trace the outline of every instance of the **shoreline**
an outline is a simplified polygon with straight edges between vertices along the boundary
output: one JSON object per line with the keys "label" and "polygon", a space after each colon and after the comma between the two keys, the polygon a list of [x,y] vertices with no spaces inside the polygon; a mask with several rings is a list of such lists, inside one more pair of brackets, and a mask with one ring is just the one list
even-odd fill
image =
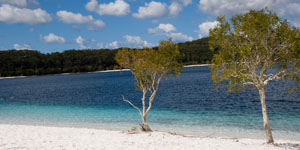
{"label": "shoreline", "polygon": [[14,125],[0,124],[0,149],[12,149],[10,148],[19,149],[50,149],[48,150],[57,149],[126,149],[130,150],[147,149],[163,149],[167,150],[171,149],[208,150],[214,149],[231,150],[241,150],[239,149],[248,150],[252,149],[259,150],[279,150],[288,149],[295,150],[300,148],[300,141],[278,140],[275,139],[275,145],[265,144],[265,140],[258,139],[230,138],[220,138],[189,136],[166,132],[156,131],[148,133],[141,132],[135,133],[120,131],[114,131],[99,129],[64,127],[51,127],[43,126],[21,125]]}
{"label": "shoreline", "polygon": [[212,64],[197,64],[195,65],[188,65],[184,66],[184,68],[193,67],[199,67],[206,66],[210,66]]}
{"label": "shoreline", "polygon": [[[62,73],[54,74],[40,75],[24,76],[16,76],[4,77],[0,77],[0,81],[2,79],[10,79],[21,78],[30,77],[43,76],[58,75],[70,75],[75,74],[90,73],[94,73],[109,72],[115,72],[122,71],[119,69],[115,69],[117,70],[106,70],[100,71],[86,72],[70,73]],[[184,66],[184,68],[195,67],[199,67],[208,66],[211,64],[200,64],[196,65],[188,65]],[[130,71],[130,69],[122,69],[123,72],[124,71]]]}

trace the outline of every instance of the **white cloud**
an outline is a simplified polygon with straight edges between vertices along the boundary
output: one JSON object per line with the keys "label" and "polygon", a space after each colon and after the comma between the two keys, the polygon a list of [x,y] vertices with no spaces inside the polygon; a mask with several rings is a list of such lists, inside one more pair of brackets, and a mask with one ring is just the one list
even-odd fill
{"label": "white cloud", "polygon": [[28,50],[31,50],[32,49],[30,45],[26,44],[23,45],[15,44],[13,45],[14,49],[19,50],[26,50],[24,49]]}
{"label": "white cloud", "polygon": [[182,7],[179,3],[175,2],[172,2],[170,6],[168,7],[169,11],[169,14],[172,16],[176,16],[182,11]]}
{"label": "white cloud", "polygon": [[78,45],[79,45],[80,49],[85,49],[86,47],[84,44],[84,39],[80,36],[78,36],[75,40]]}
{"label": "white cloud", "polygon": [[222,0],[200,0],[198,6],[203,12],[212,13],[215,15],[232,15],[238,13],[242,13],[247,11],[250,9],[254,9],[263,8],[263,7],[268,5],[271,1],[269,0],[230,0],[226,1]]}
{"label": "white cloud", "polygon": [[165,15],[166,13],[166,11],[167,7],[165,3],[155,2],[157,1],[152,1],[149,3],[145,3],[145,6],[143,7],[139,7],[138,12],[139,13],[135,13],[134,12],[133,17],[141,19],[150,18],[160,17]]}
{"label": "white cloud", "polygon": [[112,49],[120,48],[119,47],[119,42],[118,41],[114,41],[108,44],[107,45],[106,47]]}
{"label": "white cloud", "polygon": [[74,13],[66,11],[58,11],[56,14],[63,23],[70,24],[82,24],[86,25],[89,30],[96,30],[104,27],[105,25],[105,23],[101,20],[95,20],[92,15],[84,16],[79,13]]}
{"label": "white cloud", "polygon": [[170,16],[175,16],[179,15],[179,14],[183,9],[183,7],[187,6],[192,3],[192,0],[171,0],[171,3],[168,7],[169,12]]}
{"label": "white cloud", "polygon": [[130,5],[126,2],[123,0],[116,0],[107,4],[102,4],[98,5],[98,1],[96,0],[89,0],[91,1],[87,3],[85,7],[88,11],[96,12],[100,15],[107,15],[120,16],[124,16],[130,13]]}
{"label": "white cloud", "polygon": [[295,26],[300,27],[300,3],[290,3],[292,4],[288,4],[287,7],[287,12],[289,16],[291,16],[292,19]]}
{"label": "white cloud", "polygon": [[162,34],[170,32],[175,32],[176,30],[176,28],[171,24],[159,24],[159,26],[155,28],[150,28],[148,29],[148,33],[153,34]]}
{"label": "white cloud", "polygon": [[181,1],[184,5],[185,6],[186,6],[192,3],[192,0],[181,0]]}
{"label": "white cloud", "polygon": [[34,7],[39,5],[39,2],[36,0],[0,0],[0,4],[8,4],[13,5],[19,7]]}
{"label": "white cloud", "polygon": [[168,37],[173,39],[171,40],[178,41],[183,41],[181,42],[186,41],[191,41],[194,39],[191,37],[186,35],[179,32],[175,32],[177,33],[172,33],[168,34]]}
{"label": "white cloud", "polygon": [[56,14],[62,22],[69,24],[84,24],[90,21],[93,21],[94,20],[92,16],[83,16],[79,13],[74,13],[66,11],[58,11]]}
{"label": "white cloud", "polygon": [[199,2],[198,6],[201,11],[211,14],[218,15],[222,15],[231,16],[240,13],[244,13],[252,9],[258,10],[267,7],[278,14],[278,15],[287,19],[299,27],[300,27],[300,15],[299,11],[300,5],[300,1],[298,0],[199,0]]}
{"label": "white cloud", "polygon": [[130,5],[124,1],[122,0],[116,0],[115,2],[111,2],[107,4],[100,4],[99,7],[98,14],[101,15],[108,15],[121,16],[128,15],[126,14],[130,13]]}
{"label": "white cloud", "polygon": [[[27,1],[25,0],[0,0],[0,4],[8,4],[20,7],[26,7],[27,5]],[[14,44],[17,45],[19,44]]]}
{"label": "white cloud", "polygon": [[199,24],[199,30],[195,32],[198,32],[198,37],[201,38],[207,36],[208,36],[209,32],[209,30],[217,26],[219,22],[218,21],[214,21],[210,22],[209,21],[205,22],[201,24]]}
{"label": "white cloud", "polygon": [[153,28],[149,28],[148,31],[149,34],[159,35],[163,35],[169,37],[167,38],[171,38],[175,41],[179,41],[180,42],[185,41],[189,41],[193,40],[193,38],[182,33],[176,31],[176,28],[171,24],[159,24],[158,27]]}
{"label": "white cloud", "polygon": [[14,24],[15,23],[21,23],[34,25],[37,24],[41,24],[49,22],[52,20],[51,16],[45,11],[39,8],[38,9],[34,9],[20,8],[6,4],[3,4],[0,8],[0,22],[10,23]]}
{"label": "white cloud", "polygon": [[65,39],[63,37],[55,35],[56,34],[50,33],[49,34],[45,36],[41,36],[40,38],[44,41],[48,43],[65,43]]}
{"label": "white cloud", "polygon": [[98,42],[96,46],[97,48],[101,49],[105,48],[103,43],[99,42]]}
{"label": "white cloud", "polygon": [[90,2],[88,2],[85,6],[86,10],[93,12],[91,11],[97,11],[98,7],[98,1],[96,0],[90,0]]}
{"label": "white cloud", "polygon": [[149,47],[153,45],[151,44],[146,41],[141,39],[142,38],[138,36],[134,36],[126,35],[122,37],[125,39],[125,43],[123,44],[126,44],[127,47],[131,47],[140,48]]}
{"label": "white cloud", "polygon": [[123,40],[110,42],[110,43],[97,42],[95,46],[100,49],[114,49],[122,47],[139,48],[149,47],[153,47],[154,45],[151,43],[147,42],[147,41],[142,39],[140,36],[124,35],[123,38]]}
{"label": "white cloud", "polygon": [[96,48],[103,49],[114,49],[119,48],[119,42],[118,41],[114,41],[110,43],[105,43],[107,44],[100,42],[99,41],[96,45]]}
{"label": "white cloud", "polygon": [[[95,46],[97,47],[95,48],[102,49],[115,49],[121,47],[119,45],[119,41],[112,41],[114,42],[107,43],[97,42]],[[94,47],[93,45],[92,47]]]}

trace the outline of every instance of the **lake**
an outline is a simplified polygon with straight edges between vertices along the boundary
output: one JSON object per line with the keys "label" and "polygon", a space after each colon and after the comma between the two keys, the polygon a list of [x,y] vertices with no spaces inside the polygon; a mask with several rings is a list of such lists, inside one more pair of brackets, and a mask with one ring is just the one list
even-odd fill
{"label": "lake", "polygon": [[[142,93],[136,89],[133,76],[129,71],[121,72],[104,72],[61,75],[38,76],[0,80],[0,124],[22,124],[29,125],[62,126],[84,128],[96,128],[110,130],[126,130],[138,125],[141,120],[138,111],[134,109],[128,104],[122,101],[122,95],[127,99],[131,100],[136,105],[141,106],[141,101]],[[199,136],[220,137],[255,138],[264,139],[263,121],[262,117],[258,91],[252,89],[235,94],[233,93],[228,93],[223,89],[215,89],[211,77],[210,68],[206,66],[198,67],[186,67],[179,77],[162,81],[157,95],[155,98],[152,109],[148,116],[148,122],[153,130],[160,130]],[[300,92],[289,93],[288,88],[294,83],[290,82],[270,82],[266,90],[266,99],[271,128],[275,139],[300,140]]]}

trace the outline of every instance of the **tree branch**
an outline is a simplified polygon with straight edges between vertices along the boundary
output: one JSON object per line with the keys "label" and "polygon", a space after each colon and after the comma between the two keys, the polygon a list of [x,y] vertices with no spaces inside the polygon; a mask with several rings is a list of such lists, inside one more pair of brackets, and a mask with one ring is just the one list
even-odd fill
{"label": "tree branch", "polygon": [[143,96],[142,100],[143,110],[143,114],[145,114],[145,106],[146,108],[145,103],[145,97],[146,99],[147,90],[143,89]]}
{"label": "tree branch", "polygon": [[244,82],[243,85],[254,85],[254,83],[252,82]]}
{"label": "tree branch", "polygon": [[151,95],[149,99],[149,104],[145,114],[146,116],[147,114],[150,110],[152,106],[152,103],[156,94],[159,87],[159,82],[160,84],[161,79],[163,76],[162,74],[158,79],[156,83],[156,87],[152,94]]}
{"label": "tree branch", "polygon": [[274,80],[278,80],[284,77],[285,73],[285,71],[281,71],[279,72],[275,75],[271,74],[267,75],[267,79],[266,80],[265,79],[263,83],[266,85],[267,85],[269,81]]}
{"label": "tree branch", "polygon": [[123,95],[122,94],[123,100],[123,101],[128,103],[134,108],[138,110],[141,116],[143,116],[141,110],[136,106],[130,102],[130,101],[125,99]]}

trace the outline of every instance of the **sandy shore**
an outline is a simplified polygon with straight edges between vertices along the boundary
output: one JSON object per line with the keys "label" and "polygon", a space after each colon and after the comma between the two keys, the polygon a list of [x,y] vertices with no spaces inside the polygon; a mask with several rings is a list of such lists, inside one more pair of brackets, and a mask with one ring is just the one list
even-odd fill
{"label": "sandy shore", "polygon": [[13,76],[11,77],[0,77],[0,79],[8,79],[19,78],[23,78],[28,76]]}
{"label": "sandy shore", "polygon": [[212,64],[199,64],[195,65],[187,65],[183,67],[195,67],[206,66],[210,66]]}
{"label": "sandy shore", "polygon": [[76,149],[81,150],[115,150],[113,149],[122,150],[136,150],[140,149],[149,150],[155,149],[160,150],[231,150],[280,150],[289,149],[293,150],[300,149],[300,141],[276,141],[278,145],[269,145],[264,143],[264,140],[246,139],[231,139],[219,138],[197,137],[186,137],[179,135],[173,135],[168,133],[160,132],[129,134],[118,131],[112,131],[92,129],[56,127],[33,126],[17,125],[0,125],[0,150],[6,150],[10,149],[19,150],[72,150]]}

